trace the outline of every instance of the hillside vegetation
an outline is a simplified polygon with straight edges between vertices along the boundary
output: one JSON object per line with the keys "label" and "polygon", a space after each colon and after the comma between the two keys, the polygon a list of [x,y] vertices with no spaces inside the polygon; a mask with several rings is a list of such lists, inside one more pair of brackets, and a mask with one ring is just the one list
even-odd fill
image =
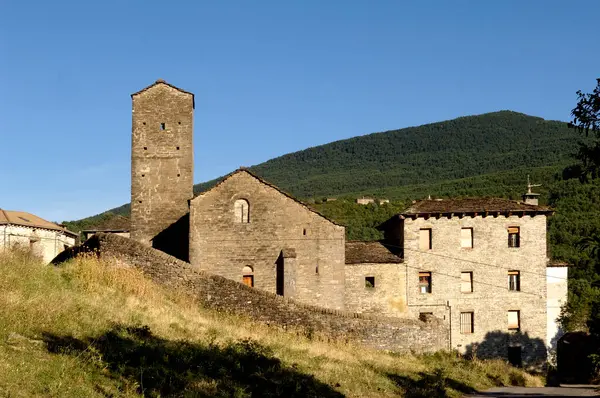
{"label": "hillside vegetation", "polygon": [[[527,175],[530,174],[535,182],[546,184],[571,161],[570,156],[576,149],[579,136],[562,122],[549,121],[510,111],[501,111],[420,126],[370,134],[315,147],[276,158],[250,168],[254,172],[295,196],[308,201],[319,201],[324,197],[372,195],[391,199],[399,204],[408,199],[420,199],[431,195],[435,197],[458,196],[497,196],[518,198],[525,187]],[[74,231],[91,228],[115,214],[128,215],[130,205],[126,204],[102,214],[81,220],[65,223]],[[213,186],[219,179],[195,185],[194,190],[197,194]],[[369,230],[364,233],[353,234],[352,238],[373,236],[376,232]]]}
{"label": "hillside vegetation", "polygon": [[540,385],[542,381],[500,361],[465,360],[452,353],[425,355],[396,355],[337,342],[327,342],[249,322],[244,319],[205,310],[184,292],[168,291],[146,279],[138,272],[92,258],[76,259],[61,268],[45,266],[24,252],[8,252],[0,255],[0,357],[0,396],[93,397],[120,396],[129,397],[188,396],[245,397],[249,396],[322,397],[460,396],[467,393],[497,385]]}
{"label": "hillside vegetation", "polygon": [[[352,138],[282,156],[253,167],[256,173],[300,197],[357,193],[373,190],[385,192],[389,188],[428,184],[505,171],[555,165],[568,162],[570,153],[574,150],[576,133],[568,129],[565,123],[549,121],[509,111],[503,111],[475,116],[463,117],[453,120]],[[526,179],[526,174],[510,185],[520,184],[522,187]]]}

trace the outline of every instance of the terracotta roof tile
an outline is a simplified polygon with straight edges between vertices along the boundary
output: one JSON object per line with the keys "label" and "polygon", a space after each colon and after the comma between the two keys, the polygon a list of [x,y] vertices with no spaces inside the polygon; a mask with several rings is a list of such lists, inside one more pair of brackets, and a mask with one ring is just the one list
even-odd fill
{"label": "terracotta roof tile", "polygon": [[348,264],[373,263],[400,263],[404,260],[393,252],[395,248],[387,246],[380,242],[369,242],[351,241],[346,243],[345,248],[345,263]]}
{"label": "terracotta roof tile", "polygon": [[70,234],[75,235],[74,233],[59,225],[48,221],[30,213],[21,211],[13,211],[0,209],[0,225],[9,225],[7,224],[24,226],[34,228],[41,228],[45,229],[63,231]]}

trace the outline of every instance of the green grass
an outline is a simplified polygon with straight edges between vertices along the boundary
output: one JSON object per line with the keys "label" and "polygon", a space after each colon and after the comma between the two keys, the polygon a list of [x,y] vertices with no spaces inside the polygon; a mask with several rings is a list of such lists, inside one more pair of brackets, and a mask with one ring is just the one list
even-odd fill
{"label": "green grass", "polygon": [[137,271],[91,258],[78,259],[61,268],[45,266],[26,253],[15,252],[0,255],[0,396],[90,397],[121,396],[220,396],[224,397],[269,396],[377,397],[398,396],[457,396],[498,385],[541,385],[541,379],[509,366],[501,361],[464,360],[452,352],[428,355],[400,355],[382,352],[342,343],[307,338],[301,334],[256,324],[242,318],[207,311],[183,292],[168,291],[146,279]]}

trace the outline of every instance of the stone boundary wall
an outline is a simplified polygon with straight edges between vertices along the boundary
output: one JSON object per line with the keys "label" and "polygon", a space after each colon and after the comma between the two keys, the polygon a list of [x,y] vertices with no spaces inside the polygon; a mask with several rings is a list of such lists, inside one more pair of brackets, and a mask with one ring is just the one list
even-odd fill
{"label": "stone boundary wall", "polygon": [[317,335],[322,334],[337,340],[353,340],[373,348],[403,353],[410,352],[430,352],[447,349],[449,332],[441,320],[433,319],[424,322],[414,319],[385,318],[328,309],[304,304],[264,291],[248,287],[241,283],[195,269],[188,263],[128,238],[111,234],[97,233],[82,245],[52,262],[58,263],[82,252],[96,251],[101,258],[112,258],[139,269],[147,276],[159,284],[169,287],[183,289],[195,296],[204,307],[223,312],[245,316],[255,321],[284,328],[303,330],[308,335]]}

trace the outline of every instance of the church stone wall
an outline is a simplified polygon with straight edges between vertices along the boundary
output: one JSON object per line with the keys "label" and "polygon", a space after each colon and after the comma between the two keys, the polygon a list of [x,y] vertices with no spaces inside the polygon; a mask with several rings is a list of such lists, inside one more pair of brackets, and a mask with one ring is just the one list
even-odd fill
{"label": "church stone wall", "polygon": [[[328,308],[344,309],[345,269],[345,232],[344,227],[338,226],[245,171],[237,171],[211,190],[193,199],[190,206],[190,262],[195,267],[237,281],[242,281],[242,269],[246,266],[253,267],[255,288],[277,293],[278,274],[282,271],[289,278],[281,285],[298,301]],[[234,203],[239,199],[245,199],[249,205],[249,223],[237,222]],[[294,252],[293,261],[286,257],[286,252]],[[288,266],[296,269],[285,271]],[[295,280],[288,279],[295,274]]]}

